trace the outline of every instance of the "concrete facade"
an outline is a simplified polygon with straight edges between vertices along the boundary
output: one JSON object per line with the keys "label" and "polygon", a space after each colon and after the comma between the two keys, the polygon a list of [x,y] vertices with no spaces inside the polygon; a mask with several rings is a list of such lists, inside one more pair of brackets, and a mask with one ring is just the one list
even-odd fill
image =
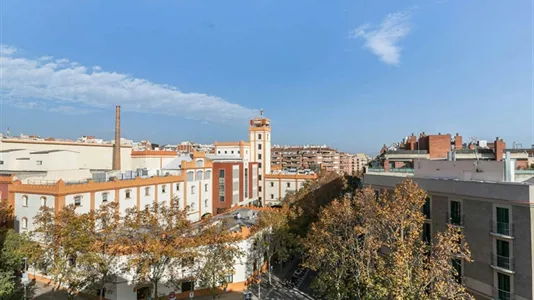
{"label": "concrete facade", "polygon": [[[473,263],[462,263],[462,271],[463,279],[470,292],[478,299],[533,299],[533,242],[534,238],[533,221],[534,185],[511,182],[491,182],[467,180],[449,179],[428,173],[425,178],[420,175],[409,176],[430,196],[431,213],[430,224],[432,234],[444,230],[447,224],[456,224],[463,232],[470,249]],[[391,190],[406,178],[384,173],[382,174],[364,174],[364,183],[378,190],[385,189]],[[505,222],[498,218],[498,211],[505,216]],[[459,204],[459,214],[452,211]]]}

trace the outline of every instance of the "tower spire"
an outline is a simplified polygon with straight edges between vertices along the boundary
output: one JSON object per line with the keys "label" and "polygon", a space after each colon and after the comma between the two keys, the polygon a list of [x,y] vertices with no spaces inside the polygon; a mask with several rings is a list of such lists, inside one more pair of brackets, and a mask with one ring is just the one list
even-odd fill
{"label": "tower spire", "polygon": [[263,116],[263,113],[264,111],[262,107],[260,110],[260,116],[264,117]]}

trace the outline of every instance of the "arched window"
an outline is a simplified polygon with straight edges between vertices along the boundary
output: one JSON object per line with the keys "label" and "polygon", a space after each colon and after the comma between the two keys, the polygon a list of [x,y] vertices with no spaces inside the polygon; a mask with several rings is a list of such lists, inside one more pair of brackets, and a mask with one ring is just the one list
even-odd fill
{"label": "arched window", "polygon": [[205,199],[204,202],[204,208],[206,208],[207,210],[208,204],[208,199]]}
{"label": "arched window", "polygon": [[22,206],[27,207],[28,205],[28,197],[27,195],[23,195],[22,198]]}
{"label": "arched window", "polygon": [[187,181],[193,181],[194,179],[194,172],[192,171],[188,172],[187,173]]}
{"label": "arched window", "polygon": [[204,174],[204,179],[209,180],[207,179],[211,179],[211,170],[206,170]]}
{"label": "arched window", "polygon": [[204,161],[202,159],[198,159],[197,161],[196,159],[196,167],[203,167],[204,165]]}
{"label": "arched window", "polygon": [[196,172],[196,180],[199,181],[197,180],[202,180],[203,171],[200,171],[200,170]]}
{"label": "arched window", "polygon": [[195,194],[195,186],[193,186],[195,185],[191,186],[191,194]]}
{"label": "arched window", "polygon": [[24,216],[21,220],[21,228],[24,229],[28,229],[28,219],[25,217]]}
{"label": "arched window", "polygon": [[43,196],[40,198],[41,202],[41,206],[47,206],[47,198]]}

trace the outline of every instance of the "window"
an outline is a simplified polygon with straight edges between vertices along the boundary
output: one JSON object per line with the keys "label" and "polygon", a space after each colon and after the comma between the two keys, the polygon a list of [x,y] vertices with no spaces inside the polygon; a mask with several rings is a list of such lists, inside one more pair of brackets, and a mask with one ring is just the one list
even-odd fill
{"label": "window", "polygon": [[497,220],[496,225],[496,232],[499,234],[510,236],[511,234],[509,216],[509,209],[507,208],[501,207],[497,207],[496,210],[496,216]]}
{"label": "window", "polygon": [[180,191],[180,183],[176,183],[176,191]]}
{"label": "window", "polygon": [[422,212],[426,218],[427,219],[431,219],[431,208],[430,204],[431,198],[429,197],[427,197],[425,203],[422,208]]}
{"label": "window", "polygon": [[225,154],[227,154],[227,151],[224,151]]}
{"label": "window", "polygon": [[191,194],[195,194],[195,186],[193,186],[195,185],[191,186]]}
{"label": "window", "polygon": [[162,193],[166,193],[166,185],[162,185],[162,189],[161,187]]}
{"label": "window", "polygon": [[225,283],[233,283],[233,274],[229,273],[231,274],[226,275],[224,279]]}
{"label": "window", "polygon": [[4,163],[4,161],[2,160],[0,160],[0,165],[3,165]]}
{"label": "window", "polygon": [[248,170],[246,167],[244,170],[244,197],[247,198],[248,198],[248,185],[249,181],[248,174]]}
{"label": "window", "polygon": [[429,245],[431,242],[431,224],[427,223],[424,223],[423,226],[423,230],[422,237],[424,242]]}
{"label": "window", "polygon": [[219,200],[220,202],[224,202],[225,200],[225,171],[224,169],[220,169],[219,172]]}
{"label": "window", "polygon": [[130,199],[131,197],[131,190],[126,190],[125,193],[125,197],[126,199]]}
{"label": "window", "polygon": [[511,296],[511,283],[510,276],[501,273],[497,273],[498,275],[497,282],[498,280],[498,299],[501,300],[508,300],[512,299]]}
{"label": "window", "polygon": [[202,159],[198,159],[197,161],[196,159],[196,167],[203,167],[204,165],[204,161]]}
{"label": "window", "polygon": [[47,206],[47,201],[46,196],[45,198],[44,196],[40,198],[41,202],[41,206]]}
{"label": "window", "polygon": [[258,159],[262,160],[260,159],[262,159],[262,155],[260,154],[258,154]]}
{"label": "window", "polygon": [[270,186],[273,187],[274,187],[274,182],[270,182]]}
{"label": "window", "polygon": [[40,160],[38,160],[36,161],[37,165],[42,165],[42,161]]}
{"label": "window", "polygon": [[262,180],[262,175],[258,175],[258,180],[262,181],[260,180]]}
{"label": "window", "polygon": [[220,149],[219,151],[217,151],[218,154],[222,154],[221,153]]}
{"label": "window", "polygon": [[258,144],[258,150],[261,150],[262,148],[262,144]]}
{"label": "window", "polygon": [[456,281],[460,284],[462,284],[462,260],[458,259],[453,259],[452,262],[452,264],[456,272],[454,273]]}
{"label": "window", "polygon": [[234,154],[234,151],[232,149],[231,154]]}
{"label": "window", "polygon": [[74,205],[77,206],[81,206],[81,201],[82,197],[80,196],[75,196],[74,199]]}
{"label": "window", "polygon": [[208,184],[205,184],[204,187],[205,187],[204,191],[207,192],[208,190]]}
{"label": "window", "polygon": [[258,163],[258,168],[262,168],[262,163]]}
{"label": "window", "polygon": [[193,291],[194,289],[194,281],[185,281],[181,283],[181,292]]}
{"label": "window", "polygon": [[258,140],[261,140],[262,138],[262,134],[258,134]]}
{"label": "window", "polygon": [[102,198],[102,202],[107,202],[108,200],[108,194],[109,193],[105,192],[104,193],[103,192],[101,196]]}
{"label": "window", "polygon": [[28,197],[27,195],[23,195],[22,198],[22,206],[27,207],[28,205]]}
{"label": "window", "polygon": [[150,187],[145,187],[145,196],[150,196]]}
{"label": "window", "polygon": [[510,270],[511,269],[510,256],[510,245],[508,241],[500,240],[497,239],[496,242],[497,253],[496,254],[496,264],[498,267]]}
{"label": "window", "polygon": [[208,206],[208,199],[205,199],[204,202],[204,207],[207,208]]}
{"label": "window", "polygon": [[258,186],[258,191],[261,192],[262,192],[262,186]]}
{"label": "window", "polygon": [[461,203],[458,201],[450,201],[450,224],[459,226],[463,225],[461,211]]}
{"label": "window", "polygon": [[204,179],[211,179],[211,170],[206,170],[204,174]]}
{"label": "window", "polygon": [[24,229],[28,229],[28,219],[25,217],[24,216],[21,220],[21,228]]}
{"label": "window", "polygon": [[271,196],[271,199],[274,199],[274,194],[269,195]]}
{"label": "window", "polygon": [[191,171],[187,173],[187,181],[193,181],[194,179],[194,173],[195,172]]}
{"label": "window", "polygon": [[190,209],[194,211],[196,208],[196,203],[194,202],[192,202],[190,206],[192,208]]}
{"label": "window", "polygon": [[196,172],[196,180],[198,181],[202,180],[203,171],[200,171],[200,170]]}
{"label": "window", "polygon": [[288,189],[289,187],[290,189],[291,185],[288,181],[287,186]]}

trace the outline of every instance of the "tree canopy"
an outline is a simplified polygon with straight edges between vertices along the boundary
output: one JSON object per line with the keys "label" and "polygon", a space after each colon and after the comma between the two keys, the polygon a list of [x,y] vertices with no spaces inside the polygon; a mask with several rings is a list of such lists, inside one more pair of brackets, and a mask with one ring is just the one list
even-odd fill
{"label": "tree canopy", "polygon": [[421,210],[426,200],[426,193],[412,181],[406,180],[391,192],[383,191],[378,196],[370,187],[357,191],[353,199],[347,198],[336,200],[322,209],[304,241],[306,252],[304,265],[319,272],[314,284],[320,295],[330,299],[472,299],[458,279],[460,275],[452,264],[453,260],[470,261],[470,253],[459,229],[450,226],[441,232],[437,232],[430,244],[426,243],[422,237],[425,218]]}

